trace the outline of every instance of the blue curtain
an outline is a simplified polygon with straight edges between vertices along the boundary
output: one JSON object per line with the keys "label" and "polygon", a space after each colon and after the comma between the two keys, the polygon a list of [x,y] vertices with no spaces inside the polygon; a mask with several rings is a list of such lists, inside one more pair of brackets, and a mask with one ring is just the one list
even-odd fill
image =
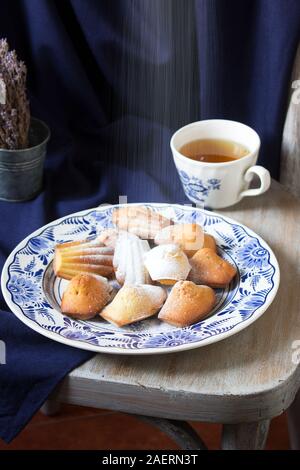
{"label": "blue curtain", "polygon": [[27,63],[32,114],[45,120],[51,126],[52,138],[47,164],[45,196],[49,218],[60,215],[60,204],[69,211],[70,201],[77,200],[76,209],[103,202],[116,202],[119,194],[127,194],[130,201],[158,200],[181,202],[185,199],[173,165],[169,148],[169,138],[176,128],[191,121],[206,118],[227,118],[241,121],[255,128],[262,137],[260,163],[268,167],[275,178],[279,177],[280,145],[286,109],[290,74],[300,32],[300,2],[295,0],[24,0],[1,0],[0,34],[7,37],[11,45]]}

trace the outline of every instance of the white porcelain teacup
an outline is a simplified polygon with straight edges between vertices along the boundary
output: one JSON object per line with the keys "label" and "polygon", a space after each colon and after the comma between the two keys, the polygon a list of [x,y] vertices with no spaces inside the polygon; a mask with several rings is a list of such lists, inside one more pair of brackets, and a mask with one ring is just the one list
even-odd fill
{"label": "white porcelain teacup", "polygon": [[[181,128],[172,136],[170,144],[175,164],[186,195],[193,202],[211,208],[223,208],[238,203],[244,196],[254,196],[262,194],[269,188],[271,180],[269,171],[263,167],[256,165],[260,144],[260,139],[257,133],[251,128],[241,123],[235,121],[214,119],[215,120],[205,120],[189,124]],[[250,151],[247,155],[232,161],[219,163],[204,162],[190,159],[179,152],[186,143],[199,139],[216,139],[227,140],[239,143]],[[249,189],[249,185],[254,175],[258,175],[261,184],[259,188]]]}

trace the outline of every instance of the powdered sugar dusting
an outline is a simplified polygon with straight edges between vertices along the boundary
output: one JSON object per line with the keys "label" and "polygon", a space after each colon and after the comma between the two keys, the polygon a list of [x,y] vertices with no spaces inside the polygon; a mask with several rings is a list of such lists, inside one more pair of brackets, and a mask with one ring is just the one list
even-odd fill
{"label": "powdered sugar dusting", "polygon": [[185,280],[187,277],[191,268],[187,257],[177,244],[167,244],[155,247],[146,254],[144,259],[145,265],[150,275],[153,280]]}
{"label": "powdered sugar dusting", "polygon": [[150,283],[150,278],[148,273],[144,266],[143,259],[145,253],[150,250],[150,246],[146,240],[142,240],[133,234],[124,231],[119,237],[117,241],[113,263],[114,267],[117,268],[116,272],[116,276],[119,282],[126,284],[145,284]]}

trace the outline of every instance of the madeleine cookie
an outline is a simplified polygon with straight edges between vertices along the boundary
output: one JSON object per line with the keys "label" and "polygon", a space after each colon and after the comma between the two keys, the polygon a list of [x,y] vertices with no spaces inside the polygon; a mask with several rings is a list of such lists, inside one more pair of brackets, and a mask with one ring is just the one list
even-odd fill
{"label": "madeleine cookie", "polygon": [[215,240],[213,236],[209,234],[205,233],[204,234],[204,243],[202,248],[210,248],[217,252],[217,249]]}
{"label": "madeleine cookie", "polygon": [[189,256],[193,256],[197,251],[203,247],[204,239],[204,234],[201,226],[195,223],[191,223],[187,224],[177,224],[166,227],[159,231],[156,236],[154,240],[157,245],[174,243],[179,245],[182,250]]}
{"label": "madeleine cookie", "polygon": [[145,265],[153,281],[157,281],[162,284],[171,285],[175,284],[177,281],[186,279],[191,268],[187,257],[177,244],[164,244],[156,247],[146,253],[144,257]]}
{"label": "madeleine cookie", "polygon": [[129,205],[124,207],[118,208],[113,211],[112,218],[113,223],[121,230],[124,230],[132,233],[144,239],[153,239],[158,231],[164,227],[165,227],[173,223],[168,219],[160,214],[145,206],[133,205]]}
{"label": "madeleine cookie", "polygon": [[115,248],[115,246],[117,239],[119,235],[119,231],[113,228],[108,228],[110,229],[106,229],[99,233],[98,240],[106,246],[108,247]]}
{"label": "madeleine cookie", "polygon": [[179,281],[173,287],[167,299],[158,316],[159,319],[177,327],[183,327],[188,326],[199,321],[211,312],[215,304],[216,300],[215,293],[210,287],[197,285],[190,281]]}
{"label": "madeleine cookie", "polygon": [[79,273],[93,273],[103,276],[110,277],[114,273],[113,264],[113,248],[105,246],[98,238],[90,240],[84,240],[73,242],[69,242],[57,245],[55,249],[53,268],[56,275],[65,279],[69,280]]}
{"label": "madeleine cookie", "polygon": [[214,250],[210,248],[203,248],[196,253],[190,260],[190,263],[192,267],[191,271],[189,275],[189,279],[197,284],[203,284],[218,288],[223,288],[230,283],[236,274],[236,268],[216,254]]}
{"label": "madeleine cookie", "polygon": [[115,252],[113,260],[113,264],[115,271],[117,281],[122,285],[125,284],[151,284],[151,280],[147,270],[144,264],[144,256],[150,249],[150,247],[147,240],[143,240],[131,233],[123,231],[120,233],[116,243]]}
{"label": "madeleine cookie", "polygon": [[158,286],[144,285],[124,285],[118,292],[111,303],[103,309],[100,315],[106,320],[120,327],[124,326],[131,323],[145,319],[156,314],[163,304],[166,298],[166,293],[164,289]]}
{"label": "madeleine cookie", "polygon": [[78,274],[70,281],[62,297],[61,312],[73,318],[84,320],[92,318],[98,313],[99,313],[109,300],[110,298],[111,287],[106,278],[92,274]]}

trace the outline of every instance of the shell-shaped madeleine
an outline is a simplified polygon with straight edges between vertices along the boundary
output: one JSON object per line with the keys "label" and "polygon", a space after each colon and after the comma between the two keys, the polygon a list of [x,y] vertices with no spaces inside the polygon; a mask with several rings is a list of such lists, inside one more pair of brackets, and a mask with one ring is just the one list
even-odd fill
{"label": "shell-shaped madeleine", "polygon": [[89,274],[78,274],[70,281],[63,295],[61,306],[62,313],[66,314],[71,317],[84,320],[92,318],[98,313],[99,313],[109,300],[110,298],[111,287],[106,278],[97,275]]}
{"label": "shell-shaped madeleine", "polygon": [[116,242],[118,238],[119,234],[119,232],[117,229],[111,228],[108,228],[99,233],[98,240],[106,246],[108,247],[115,248]]}
{"label": "shell-shaped madeleine", "polygon": [[150,249],[150,247],[147,240],[143,240],[131,233],[123,231],[121,231],[116,243],[115,252],[113,260],[113,264],[115,271],[117,281],[122,285],[125,284],[151,284],[151,280],[147,270],[144,264],[144,256]]}
{"label": "shell-shaped madeleine", "polygon": [[178,244],[185,253],[189,256],[193,256],[199,249],[203,247],[204,239],[204,235],[203,230],[201,226],[195,223],[189,223],[187,224],[177,224],[166,227],[159,231],[155,237],[154,241],[157,245],[173,243]]}
{"label": "shell-shaped madeleine", "polygon": [[192,267],[191,271],[189,275],[189,279],[197,284],[202,284],[217,288],[223,288],[230,283],[236,274],[236,268],[228,262],[219,256],[217,254],[212,248],[203,248],[196,253],[190,260],[190,263]]}
{"label": "shell-shaped madeleine", "polygon": [[117,326],[121,327],[131,323],[145,319],[156,314],[163,304],[166,298],[166,293],[164,289],[158,286],[144,285],[124,285],[118,292],[111,303],[104,308],[101,313],[101,317]]}
{"label": "shell-shaped madeleine", "polygon": [[188,326],[199,321],[210,313],[216,302],[216,297],[213,289],[207,286],[200,286],[188,281],[178,281],[172,289],[167,299],[158,316],[159,319],[177,327],[183,327]]}
{"label": "shell-shaped madeleine", "polygon": [[79,273],[92,273],[107,277],[111,277],[114,272],[113,267],[113,258],[114,248],[105,246],[97,238],[92,240],[84,240],[73,242],[64,243],[56,246],[53,265],[53,268],[56,275],[65,279],[69,280]]}
{"label": "shell-shaped madeleine", "polygon": [[135,205],[128,205],[128,206],[117,208],[113,211],[112,218],[113,223],[121,230],[124,230],[132,233],[144,239],[153,239],[159,230],[173,223],[171,220],[154,211],[150,207]]}
{"label": "shell-shaped madeleine", "polygon": [[171,285],[180,280],[184,280],[186,279],[191,268],[187,257],[184,252],[180,249],[179,245],[173,244],[167,244],[155,247],[147,253],[144,258],[146,267],[153,281],[157,281],[162,284]]}
{"label": "shell-shaped madeleine", "polygon": [[217,248],[215,239],[212,235],[205,233],[204,234],[204,239],[203,248],[210,248],[217,252]]}

